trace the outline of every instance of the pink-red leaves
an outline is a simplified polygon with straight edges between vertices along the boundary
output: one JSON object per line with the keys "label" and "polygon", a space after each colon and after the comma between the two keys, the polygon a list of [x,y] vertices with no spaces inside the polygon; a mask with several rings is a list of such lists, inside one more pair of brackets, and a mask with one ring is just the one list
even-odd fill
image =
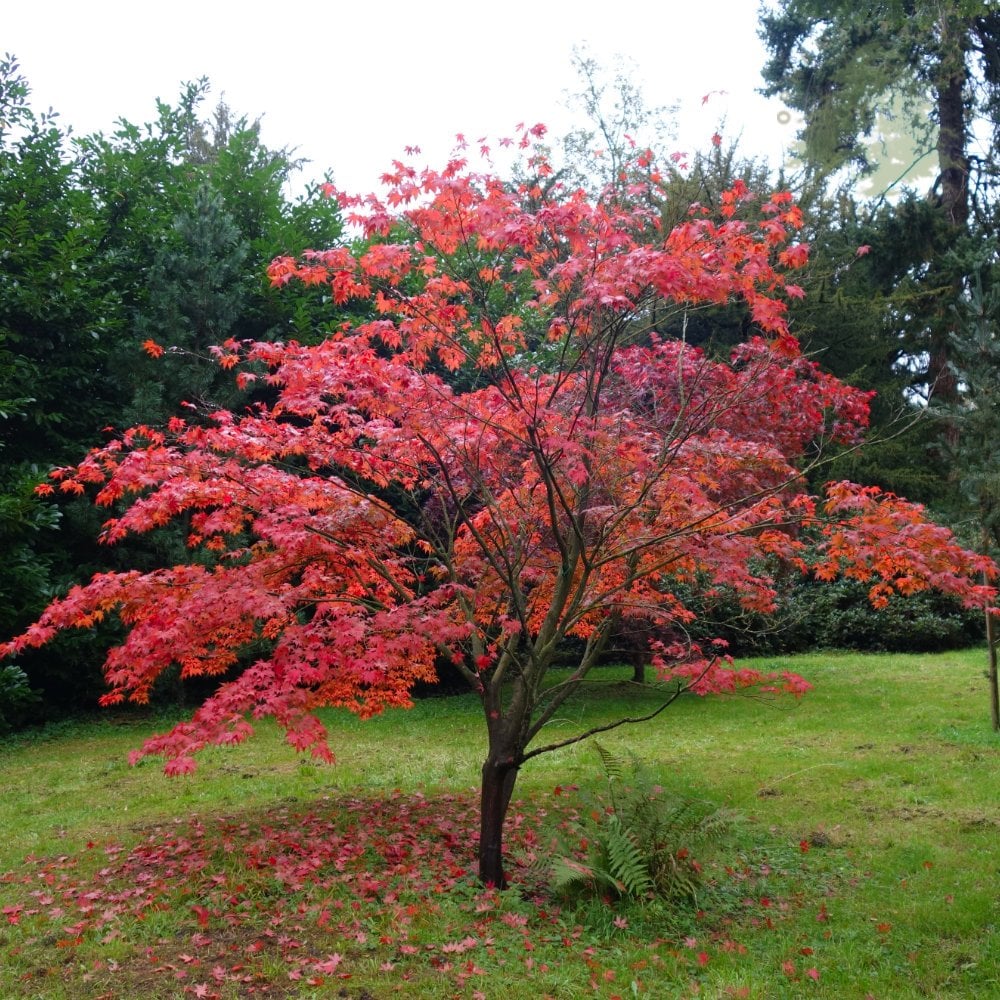
{"label": "pink-red leaves", "polygon": [[988,607],[994,597],[994,590],[979,581],[994,577],[996,570],[991,560],[962,549],[948,530],[927,521],[922,507],[872,487],[865,488],[843,482],[828,485],[826,510],[837,517],[836,523],[826,528],[822,556],[816,567],[816,575],[821,579],[832,579],[839,574],[872,584],[870,595],[874,606],[884,606],[894,593],[911,594],[930,588],[959,596],[969,607]]}
{"label": "pink-red leaves", "polygon": [[[560,187],[540,152],[532,148],[521,186],[475,171],[459,155],[438,171],[394,163],[384,197],[337,195],[362,237],[356,247],[334,247],[276,259],[267,272],[276,288],[293,281],[327,289],[340,323],[320,344],[225,342],[212,352],[241,385],[260,384],[262,401],[246,412],[191,413],[161,428],[133,427],[51,478],[47,491],[94,494],[112,512],[101,537],[109,543],[183,521],[192,555],[186,564],[149,571],[100,574],[53,603],[35,625],[0,649],[8,655],[117,614],[128,635],[107,657],[108,703],[146,700],[163,671],[178,666],[183,677],[235,675],[187,721],[146,743],[139,754],[162,754],[170,774],[186,773],[203,746],[244,741],[253,718],[276,717],[294,749],[332,759],[316,708],[335,705],[366,717],[408,703],[414,684],[435,679],[438,659],[449,659],[483,699],[486,724],[497,732],[508,703],[537,709],[537,702],[499,697],[505,681],[535,671],[525,690],[536,692],[562,638],[601,643],[614,622],[662,639],[655,666],[661,675],[702,694],[762,685],[801,694],[804,682],[738,669],[720,650],[673,643],[698,612],[686,594],[731,595],[744,610],[767,614],[776,602],[772,566],[869,580],[874,603],[931,586],[983,606],[993,595],[979,580],[993,565],[966,553],[913,504],[841,483],[821,505],[805,490],[810,459],[829,444],[858,445],[867,427],[869,395],[844,385],[802,356],[785,319],[787,298],[802,295],[785,273],[806,263],[809,249],[795,239],[803,218],[787,191],[759,201],[741,180],[721,196],[720,219],[699,207],[668,233],[654,207],[662,194],[648,153],[624,185],[595,200]],[[645,337],[660,302],[667,317],[692,306],[741,303],[760,332],[722,361],[689,347],[670,324]],[[517,131],[525,149],[545,132],[538,126]]]}

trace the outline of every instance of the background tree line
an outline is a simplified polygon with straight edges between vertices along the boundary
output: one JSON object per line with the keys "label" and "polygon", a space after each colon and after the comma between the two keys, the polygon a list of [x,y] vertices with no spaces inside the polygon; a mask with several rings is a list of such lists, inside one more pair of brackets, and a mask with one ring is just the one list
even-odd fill
{"label": "background tree line", "polygon": [[[285,184],[298,166],[292,151],[267,149],[257,123],[221,105],[206,113],[207,82],[186,85],[174,105],[159,103],[152,123],[119,122],[112,134],[72,137],[55,117],[32,110],[29,87],[10,56],[0,64],[0,544],[0,628],[6,636],[22,629],[55,593],[105,567],[166,564],[185,544],[181,532],[168,533],[141,552],[98,548],[96,515],[88,504],[40,499],[31,491],[51,466],[73,461],[117,427],[164,423],[185,401],[231,408],[242,402],[207,359],[207,348],[226,338],[318,340],[333,321],[333,312],[304,287],[269,288],[264,267],[274,256],[334,245],[345,237],[336,205],[313,190],[293,200]],[[928,504],[936,514],[989,552],[997,545],[996,406],[996,141],[1000,118],[1000,15],[987,3],[886,2],[873,15],[850,4],[786,0],[763,13],[760,31],[769,51],[764,85],[804,115],[803,150],[795,173],[777,173],[724,140],[672,171],[669,198],[658,208],[671,226],[696,202],[712,208],[737,178],[759,191],[790,186],[804,208],[813,258],[803,279],[806,297],[792,306],[792,328],[823,367],[854,385],[876,391],[871,445],[861,457],[846,451],[822,475],[878,485]],[[821,644],[920,650],[975,641],[982,626],[943,598],[900,599],[878,614],[850,584],[820,592],[807,581],[788,580],[778,620],[742,616],[725,592],[705,596],[704,622],[724,628],[735,652],[795,651]],[[581,126],[563,140],[564,181],[604,184],[633,136],[669,153],[670,110],[648,108],[624,71],[612,77],[583,55],[579,56]],[[92,705],[102,685],[99,667],[109,634],[77,636],[5,670],[0,680],[0,725]],[[860,196],[857,181],[875,169],[876,132],[892,115],[934,167],[925,187]],[[721,353],[746,337],[748,319],[740,310],[714,307],[653,318],[656,328]],[[176,348],[154,362],[140,348],[146,339]],[[611,153],[596,166],[584,153],[596,136]]]}
{"label": "background tree line", "polygon": [[[122,552],[94,544],[98,523],[89,504],[38,498],[32,490],[51,467],[72,461],[119,429],[138,423],[161,424],[185,402],[229,408],[241,404],[208,355],[208,347],[228,338],[318,338],[331,319],[317,296],[289,290],[278,295],[268,285],[264,269],[273,256],[331,244],[343,233],[337,207],[314,187],[293,200],[285,184],[300,165],[290,150],[272,150],[261,142],[259,123],[234,114],[223,102],[206,114],[209,86],[206,80],[184,86],[176,104],[157,103],[155,120],[139,125],[121,119],[112,133],[73,137],[52,113],[40,114],[31,107],[29,86],[12,57],[0,61],[0,537],[0,631],[10,635],[30,621],[56,592],[122,560],[164,561],[184,546],[179,533],[157,541],[159,551]],[[98,634],[64,642],[44,657],[26,657],[0,679],[0,721],[89,707],[102,683],[99,667],[109,636]],[[173,349],[156,362],[140,349],[144,340],[163,341]]]}
{"label": "background tree line", "polygon": [[[739,178],[755,191],[791,187],[805,215],[811,262],[801,281],[806,295],[790,304],[791,325],[809,354],[840,379],[874,392],[870,439],[863,451],[845,450],[822,468],[821,477],[870,483],[922,502],[979,550],[998,552],[996,448],[1000,437],[997,397],[997,164],[995,153],[1000,137],[1000,15],[991,4],[969,0],[956,3],[890,2],[872,5],[785,0],[763,6],[759,30],[770,57],[762,69],[765,93],[782,97],[804,122],[795,160],[782,171],[746,156],[722,136],[673,175],[673,197],[663,208],[665,224],[676,225],[693,202],[716,208],[720,194]],[[740,615],[728,594],[715,596],[703,619],[724,632],[737,652],[791,652],[822,645],[870,649],[927,650],[981,641],[984,624],[947,601],[928,596],[898,601],[877,614],[868,607],[862,589],[848,582],[824,589],[798,579],[787,581],[781,614],[765,620]],[[630,136],[653,145],[668,163],[671,134],[662,109],[650,110],[625,72],[609,78],[585,53],[577,58],[583,87],[578,101],[588,123],[564,142],[576,176],[589,174],[582,152],[594,140],[623,147],[606,158],[617,163]],[[662,326],[696,344],[723,351],[746,336],[743,312],[711,308],[659,320]],[[907,160],[901,168],[883,136],[901,132]],[[916,185],[899,179],[916,162]]]}

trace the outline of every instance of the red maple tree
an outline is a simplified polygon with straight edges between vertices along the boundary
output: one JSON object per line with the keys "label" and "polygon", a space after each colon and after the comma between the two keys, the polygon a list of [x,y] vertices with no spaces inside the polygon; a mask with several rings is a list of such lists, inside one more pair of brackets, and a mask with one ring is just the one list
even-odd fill
{"label": "red maple tree", "polygon": [[[53,603],[34,626],[4,648],[8,654],[116,613],[128,628],[126,639],[106,657],[107,703],[147,700],[159,674],[178,663],[183,677],[231,672],[254,641],[268,650],[226,682],[185,722],[147,742],[137,754],[163,754],[169,774],[188,771],[204,745],[245,740],[254,717],[275,716],[294,748],[332,759],[316,708],[339,705],[365,716],[408,703],[414,683],[433,680],[438,658],[449,658],[481,700],[489,745],[482,771],[480,878],[503,885],[502,830],[516,776],[525,761],[595,731],[548,737],[548,725],[590,674],[616,631],[651,636],[652,663],[672,694],[720,692],[754,684],[804,691],[804,681],[738,669],[723,652],[681,641],[696,612],[681,594],[724,588],[747,609],[770,610],[777,595],[767,567],[778,564],[871,581],[874,602],[931,586],[983,606],[993,593],[975,582],[992,564],[963,550],[914,505],[872,489],[835,483],[821,500],[809,494],[804,473],[826,446],[859,444],[867,422],[868,395],[839,383],[802,355],[785,322],[785,296],[802,294],[785,273],[805,262],[807,249],[794,241],[800,212],[785,192],[763,200],[755,226],[734,218],[751,194],[741,185],[726,193],[718,220],[695,208],[684,225],[660,231],[657,174],[644,160],[641,183],[618,183],[597,203],[552,183],[529,129],[521,136],[530,180],[516,185],[476,171],[459,155],[438,172],[395,163],[383,197],[341,198],[359,235],[357,243],[272,262],[270,279],[325,285],[336,307],[368,308],[367,320],[343,323],[320,344],[228,342],[217,349],[218,361],[262,399],[242,414],[225,411],[128,430],[41,489],[96,490],[96,501],[117,511],[102,530],[107,543],[187,518],[191,562],[147,572],[102,573]],[[661,325],[664,314],[736,300],[745,301],[758,334],[721,361],[693,348]],[[569,637],[582,649],[575,668],[550,672]]]}

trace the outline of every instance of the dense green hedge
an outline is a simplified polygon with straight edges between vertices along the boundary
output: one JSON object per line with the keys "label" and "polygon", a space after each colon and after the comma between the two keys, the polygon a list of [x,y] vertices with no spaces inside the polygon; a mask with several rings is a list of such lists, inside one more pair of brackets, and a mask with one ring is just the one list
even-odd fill
{"label": "dense green hedge", "polygon": [[722,637],[730,643],[730,652],[737,656],[805,652],[823,648],[878,652],[935,652],[972,646],[983,640],[984,628],[982,612],[963,608],[957,601],[932,592],[892,599],[887,607],[877,611],[869,603],[866,586],[850,579],[833,583],[799,582],[788,588],[774,617],[742,614],[734,602],[719,602],[694,629],[697,638]]}

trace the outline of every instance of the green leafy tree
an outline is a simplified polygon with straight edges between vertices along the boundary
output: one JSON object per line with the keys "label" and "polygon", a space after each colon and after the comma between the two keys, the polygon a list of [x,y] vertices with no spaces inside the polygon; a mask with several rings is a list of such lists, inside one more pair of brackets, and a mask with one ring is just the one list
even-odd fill
{"label": "green leafy tree", "polygon": [[996,145],[1000,130],[1000,10],[986,0],[961,0],[944,4],[928,0],[890,0],[872,5],[812,0],[784,0],[761,14],[761,35],[771,55],[763,71],[766,94],[779,94],[806,118],[802,137],[811,167],[826,175],[843,168],[871,170],[870,146],[880,117],[899,116],[920,147],[935,154],[937,174],[927,200],[934,211],[933,238],[910,243],[926,250],[920,260],[908,253],[909,274],[920,283],[924,296],[915,322],[908,324],[910,365],[921,370],[927,393],[953,400],[957,390],[948,362],[951,307],[961,295],[964,276],[949,267],[947,251],[955,248],[986,220],[995,179],[995,165],[973,153],[978,138]]}
{"label": "green leafy tree", "polygon": [[113,397],[106,362],[116,332],[114,295],[103,286],[101,269],[92,253],[99,230],[87,193],[79,188],[67,136],[52,114],[36,115],[28,105],[29,88],[11,56],[0,62],[0,371],[5,417],[0,423],[0,440],[8,466],[40,461],[54,463],[79,450],[79,428],[99,428],[109,418],[108,398]]}
{"label": "green leafy tree", "polygon": [[[289,198],[285,186],[301,164],[288,150],[271,150],[261,140],[259,123],[236,115],[222,102],[207,119],[201,115],[210,84],[204,79],[184,85],[176,105],[157,102],[157,119],[140,127],[122,119],[109,137],[99,133],[78,142],[82,184],[92,193],[104,228],[99,250],[111,285],[119,290],[125,326],[113,364],[126,394],[117,424],[137,418],[163,422],[183,399],[203,394],[217,381],[203,353],[207,345],[227,337],[261,339],[316,334],[329,326],[329,316],[320,317],[324,302],[314,290],[295,290],[280,296],[266,282],[266,265],[276,255],[301,253],[307,246],[332,246],[343,233],[338,207],[316,184],[294,200]],[[142,361],[141,344],[148,339],[176,349],[169,366],[151,368]]]}
{"label": "green leafy tree", "polygon": [[[108,365],[122,330],[117,293],[106,281],[106,272],[94,250],[101,238],[101,225],[89,193],[81,187],[70,137],[53,113],[35,114],[30,103],[30,89],[13,56],[0,61],[0,424],[0,626],[7,635],[24,626],[88,558],[94,524],[90,512],[70,499],[43,503],[31,491],[48,469],[78,452],[83,442],[99,443],[100,428],[116,418],[119,394]],[[28,655],[23,665],[33,686],[44,686],[37,668],[43,659]],[[52,660],[73,669],[75,658],[59,649]],[[70,700],[79,691],[70,684],[53,683]],[[30,699],[19,699],[22,708],[31,711]],[[24,720],[20,708],[8,721]],[[98,680],[95,655],[91,682]]]}
{"label": "green leafy tree", "polygon": [[[221,384],[204,348],[228,336],[261,340],[293,337],[306,330],[316,339],[333,320],[316,289],[298,288],[277,292],[267,283],[266,264],[276,255],[332,245],[341,235],[339,208],[317,185],[293,200],[285,184],[300,164],[287,150],[271,150],[261,142],[259,125],[232,115],[222,103],[208,120],[202,114],[208,82],[185,85],[175,106],[158,101],[156,120],[141,126],[120,120],[111,134],[73,138],[52,113],[37,115],[30,106],[30,89],[12,56],[0,63],[0,462],[0,596],[3,600],[2,626],[6,635],[23,627],[56,591],[124,559],[159,565],[177,545],[102,551],[92,541],[97,525],[89,508],[69,496],[44,505],[30,490],[53,467],[106,440],[105,429],[140,420],[164,423],[184,399],[210,399]],[[101,680],[97,667],[108,642],[104,634],[23,662],[32,686],[43,690],[47,709],[90,703]],[[152,370],[140,346],[147,338],[179,349]],[[223,404],[236,399],[228,388]]]}
{"label": "green leafy tree", "polygon": [[[147,283],[147,302],[135,322],[136,336],[146,341],[168,340],[174,353],[155,365],[150,358],[133,363],[134,413],[126,415],[124,423],[148,422],[162,425],[184,399],[210,400],[218,386],[218,367],[208,363],[208,347],[230,337],[247,307],[251,286],[244,269],[249,247],[224,206],[222,197],[205,184],[195,194],[192,210],[181,214],[173,227],[176,239],[162,248],[156,256]],[[191,358],[203,357],[205,364],[191,364]]]}

